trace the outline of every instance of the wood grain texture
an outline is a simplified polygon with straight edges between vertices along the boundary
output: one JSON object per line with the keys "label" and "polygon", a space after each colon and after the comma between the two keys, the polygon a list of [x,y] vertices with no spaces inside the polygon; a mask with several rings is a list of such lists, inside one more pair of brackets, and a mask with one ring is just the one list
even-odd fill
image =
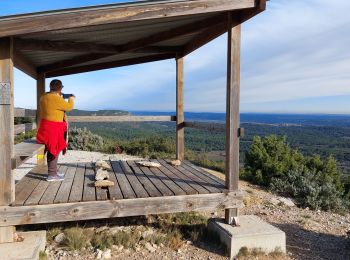
{"label": "wood grain texture", "polygon": [[[227,76],[226,109],[226,148],[225,146],[226,154],[225,168],[226,178],[226,186],[229,191],[238,190],[239,180],[239,136],[238,132],[239,126],[240,91],[240,57],[241,35],[241,25],[233,26],[232,17],[229,15],[228,24],[228,42],[227,65]],[[238,214],[238,210],[227,209],[225,212],[225,219],[226,223],[231,224],[234,216]]]}
{"label": "wood grain texture", "polygon": [[110,161],[112,167],[119,185],[124,198],[125,199],[136,198],[136,197],[135,193],[128,180],[123,170],[118,161]]}
{"label": "wood grain texture", "polygon": [[83,201],[95,201],[96,199],[96,191],[94,183],[95,183],[95,173],[93,168],[91,164],[86,164],[85,174],[84,181],[83,197]]}
{"label": "wood grain texture", "polygon": [[206,178],[209,178],[213,180],[221,186],[219,187],[225,188],[225,182],[219,178],[212,174],[208,172],[204,169],[193,164],[186,160],[182,162],[184,165],[184,167],[190,167],[201,173],[203,175],[208,177]]}
{"label": "wood grain texture", "polygon": [[69,197],[69,202],[77,202],[82,201],[83,192],[84,184],[85,164],[83,163],[78,163],[73,182],[71,190]]}
{"label": "wood grain texture", "polygon": [[114,200],[106,201],[99,201],[45,205],[12,207],[6,206],[0,207],[0,226],[15,225],[21,225],[39,223],[47,223],[71,221],[120,217],[143,215],[181,212],[219,210],[226,208],[239,208],[243,206],[242,199],[242,194],[235,192],[230,193],[206,194],[160,197],[154,197],[131,199]]}
{"label": "wood grain texture", "polygon": [[192,194],[196,194],[199,192],[186,182],[186,180],[183,179],[183,175],[168,169],[161,160],[150,160],[159,163],[163,166],[158,169],[161,171],[167,176],[183,190],[189,195]]}
{"label": "wood grain texture", "polygon": [[[150,171],[161,180],[164,185],[171,190],[174,195],[186,195],[186,192],[168,176],[161,171],[160,169],[156,168],[149,168]],[[171,193],[170,195],[172,195]]]}
{"label": "wood grain texture", "polygon": [[10,91],[9,102],[4,102],[7,104],[0,104],[0,206],[11,204],[14,200],[15,193],[14,186],[15,185],[12,170],[12,159],[14,156],[14,124],[13,120],[14,112],[14,101],[13,97],[14,93],[13,68],[13,40],[10,38],[0,39],[0,83],[5,83],[9,84]]}
{"label": "wood grain texture", "polygon": [[141,170],[161,193],[163,197],[164,196],[171,196],[175,194],[161,181],[162,177],[160,177],[150,169],[151,168],[141,166],[140,168]]}
{"label": "wood grain texture", "polygon": [[123,195],[118,181],[114,172],[110,161],[107,161],[107,163],[111,166],[111,170],[108,170],[109,176],[109,180],[114,182],[114,186],[112,186],[108,187],[109,199],[114,200],[119,199],[123,199]]}
{"label": "wood grain texture", "polygon": [[140,182],[147,192],[151,197],[158,197],[162,196],[162,195],[156,187],[144,173],[140,168],[133,160],[129,160],[128,162],[127,160],[128,165],[130,166]]}
{"label": "wood grain texture", "polygon": [[128,180],[137,198],[142,198],[149,197],[149,194],[139,180],[134,172],[127,163],[126,161],[120,161],[119,163],[124,173],[124,174]]}
{"label": "wood grain texture", "polygon": [[36,191],[33,195],[35,200],[38,195],[41,191],[42,186],[37,189],[37,187],[41,181],[45,181],[47,176],[47,168],[43,166],[38,166],[36,167],[35,167],[19,181],[20,182],[16,184],[16,197],[14,203],[13,201],[13,205],[24,205],[27,200],[31,195],[34,191]]}
{"label": "wood grain texture", "polygon": [[[175,168],[177,168],[192,179],[202,186],[211,193],[218,193],[222,191],[224,187],[223,187],[217,183],[213,180],[198,172],[194,169],[190,167],[183,163],[179,166]],[[165,160],[169,163],[171,161],[169,160]]]}
{"label": "wood grain texture", "polygon": [[[39,202],[40,205],[51,204],[53,204],[54,200],[59,189],[61,185],[61,182],[50,182],[47,188]],[[61,164],[58,168],[58,170],[62,173],[66,173],[67,169],[67,166],[62,166]]]}
{"label": "wood grain texture", "polygon": [[157,19],[165,17],[172,17],[188,15],[193,15],[240,9],[247,8],[251,8],[255,6],[255,0],[215,0],[195,0],[193,1],[159,2],[156,4],[152,3],[136,4],[128,4],[128,6],[118,6],[103,8],[96,7],[76,9],[73,11],[59,12],[51,12],[45,15],[31,15],[10,19],[0,21],[0,37],[10,36],[40,32],[80,27],[99,25],[104,24]]}
{"label": "wood grain texture", "polygon": [[0,227],[0,244],[5,243],[9,243],[14,242],[14,234],[16,230],[15,226],[6,226],[4,227]]}
{"label": "wood grain texture", "polygon": [[200,184],[190,173],[190,172],[183,171],[182,168],[178,167],[174,167],[172,166],[166,161],[162,159],[158,159],[159,162],[166,168],[174,173],[190,186],[198,192],[196,193],[201,193],[199,194],[205,193],[209,193],[209,191]]}
{"label": "wood grain texture", "polygon": [[66,167],[68,168],[65,174],[64,180],[62,182],[54,200],[54,203],[64,203],[68,202],[74,179],[77,169],[76,165],[70,165]]}
{"label": "wood grain texture", "polygon": [[184,140],[184,58],[179,58],[179,56],[176,60],[176,159],[180,160],[184,160],[185,143]]}

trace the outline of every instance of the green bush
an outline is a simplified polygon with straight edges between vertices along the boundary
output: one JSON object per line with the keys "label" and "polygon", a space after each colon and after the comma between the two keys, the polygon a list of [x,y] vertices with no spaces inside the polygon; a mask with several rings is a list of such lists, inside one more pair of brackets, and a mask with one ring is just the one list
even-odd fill
{"label": "green bush", "polygon": [[104,142],[102,137],[92,133],[85,128],[81,129],[82,128],[73,128],[69,130],[69,136],[68,149],[74,150],[93,151],[101,151],[101,150],[104,146]]}
{"label": "green bush", "polygon": [[308,157],[303,156],[299,151],[292,149],[286,141],[285,137],[278,137],[273,135],[263,138],[255,137],[252,145],[245,155],[245,169],[242,175],[244,178],[256,183],[267,187],[274,191],[293,198],[302,206],[309,207],[313,209],[334,210],[338,210],[343,208],[345,204],[344,197],[344,188],[340,179],[341,173],[337,166],[335,159],[330,155],[326,160],[322,160],[319,155]]}
{"label": "green bush", "polygon": [[156,137],[154,138],[147,138],[135,139],[129,142],[120,142],[120,147],[122,151],[128,154],[142,156],[142,157],[159,158],[168,158],[175,154],[175,143],[172,139],[168,138],[160,137]]}

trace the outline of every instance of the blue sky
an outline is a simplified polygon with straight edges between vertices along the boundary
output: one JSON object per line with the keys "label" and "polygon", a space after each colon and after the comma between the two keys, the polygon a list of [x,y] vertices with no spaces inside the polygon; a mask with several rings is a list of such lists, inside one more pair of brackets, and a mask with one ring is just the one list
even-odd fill
{"label": "blue sky", "polygon": [[[241,83],[241,112],[292,113],[333,113],[350,114],[350,17],[348,13],[350,1],[344,0],[331,1],[327,0],[270,0],[268,4],[267,10],[244,24],[242,28]],[[164,111],[175,111],[175,61],[170,60],[95,72],[62,77],[66,92],[76,93],[76,107],[82,109],[114,109]],[[189,55],[185,61],[185,110],[199,112],[225,112],[226,70],[226,34]],[[97,0],[91,1],[43,1],[12,0],[10,1],[0,1],[0,15],[6,15],[47,10],[118,2]],[[35,81],[18,71],[15,71],[15,105],[19,107],[36,107]]]}

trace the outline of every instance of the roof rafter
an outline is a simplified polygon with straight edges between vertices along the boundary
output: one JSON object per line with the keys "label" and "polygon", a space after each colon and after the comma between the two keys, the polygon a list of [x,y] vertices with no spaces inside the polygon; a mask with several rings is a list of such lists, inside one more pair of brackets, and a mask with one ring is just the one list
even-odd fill
{"label": "roof rafter", "polygon": [[[120,49],[120,53],[128,52],[137,50],[150,45],[158,43],[164,41],[173,39],[177,37],[185,35],[202,30],[214,24],[221,23],[226,16],[225,14],[220,14],[210,18],[179,26],[166,31],[160,32],[138,39],[129,42],[118,47]],[[106,57],[111,56],[116,54],[95,53],[83,55],[66,60],[51,64],[39,67],[37,72],[45,72],[45,73],[65,68],[66,67],[77,65],[90,61],[97,60]]]}
{"label": "roof rafter", "polygon": [[[227,32],[227,19],[223,19],[223,22],[212,26],[200,34],[191,41],[184,46],[184,51],[182,55],[183,56],[187,55],[214,39]],[[236,11],[232,11],[231,14],[234,26],[242,23],[256,15],[266,9],[266,0],[258,0],[258,3],[256,7],[252,9],[242,10],[237,14]]]}
{"label": "roof rafter", "polygon": [[150,55],[145,57],[133,58],[124,60],[109,62],[100,63],[89,65],[80,66],[67,68],[62,68],[62,69],[51,72],[46,73],[46,77],[50,78],[51,77],[55,77],[68,75],[88,72],[106,69],[108,69],[125,66],[133,65],[141,63],[151,62],[156,61],[168,59],[175,58],[176,54],[157,54],[153,55]]}
{"label": "roof rafter", "polygon": [[[14,38],[14,44],[15,48],[19,50],[34,51],[48,51],[61,52],[84,53],[109,53],[114,54],[122,52],[120,45],[104,44],[100,44],[85,42],[63,41],[37,40],[39,39],[28,39]],[[175,52],[181,51],[181,48],[176,47],[172,46],[148,46],[150,47],[140,49],[140,52],[144,53]]]}

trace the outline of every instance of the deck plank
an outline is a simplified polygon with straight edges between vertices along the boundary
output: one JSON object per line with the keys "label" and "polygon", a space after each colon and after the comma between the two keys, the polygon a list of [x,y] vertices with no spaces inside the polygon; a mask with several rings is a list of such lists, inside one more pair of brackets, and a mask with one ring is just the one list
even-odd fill
{"label": "deck plank", "polygon": [[166,176],[165,175],[161,176],[160,175],[159,173],[162,173],[157,169],[160,172],[157,174],[149,168],[147,167],[141,166],[140,168],[142,171],[149,179],[158,189],[164,197],[165,196],[173,196],[175,193],[161,180],[167,178],[168,180],[168,182],[172,183],[173,186],[176,186],[175,190],[178,189],[183,192],[179,192],[182,194],[186,194],[185,192]]}
{"label": "deck plank", "polygon": [[111,164],[117,180],[120,186],[124,199],[136,198],[136,196],[131,186],[118,161],[111,161]]}
{"label": "deck plank", "polygon": [[215,187],[220,190],[226,190],[224,183],[221,183],[210,177],[211,174],[207,172],[204,171],[206,170],[199,171],[195,168],[185,163],[184,162],[181,166],[190,171],[194,174],[198,176],[205,181],[207,181],[211,186]]}
{"label": "deck plank", "polygon": [[54,203],[64,203],[68,202],[69,197],[73,182],[77,168],[77,167],[76,163],[75,165],[69,166],[65,174],[65,177],[58,191],[54,200]]}
{"label": "deck plank", "polygon": [[[223,192],[216,186],[220,184],[215,185],[215,182],[209,178],[208,179],[204,178],[207,177],[199,173],[196,173],[196,171],[190,167],[185,166],[183,163],[179,166],[173,167],[176,168],[182,172],[190,178],[195,181],[200,185],[202,186],[211,193],[218,193]],[[168,163],[170,163],[170,160],[164,160]]]}
{"label": "deck plank", "polygon": [[162,159],[157,160],[165,167],[170,171],[171,171],[184,180],[188,184],[192,187],[200,194],[210,193],[209,192],[209,191],[201,185],[195,180],[192,177],[189,172],[183,171],[185,172],[180,171],[178,168],[171,165],[169,163]]}
{"label": "deck plank", "polygon": [[136,164],[134,160],[128,160],[127,162],[128,164],[133,170],[140,182],[147,192],[151,197],[158,197],[162,196],[162,195],[158,189],[153,184],[144,173]]}
{"label": "deck plank", "polygon": [[[50,182],[47,188],[39,202],[39,205],[49,204],[53,204],[54,200],[59,189],[61,184],[61,182]],[[60,165],[58,169],[61,172],[65,174],[68,168],[68,167],[63,165]]]}
{"label": "deck plank", "polygon": [[75,175],[72,186],[71,191],[69,197],[69,202],[78,202],[82,201],[83,192],[84,184],[84,178],[85,168],[85,164],[79,163],[77,166],[77,171],[76,169]]}
{"label": "deck plank", "polygon": [[41,180],[29,197],[25,202],[24,205],[35,205],[39,204],[39,202],[46,190],[49,185],[49,182],[45,180]]}
{"label": "deck plank", "polygon": [[95,173],[90,162],[86,166],[84,178],[83,200],[84,201],[95,201],[96,199],[96,191],[94,183],[95,181]]}
{"label": "deck plank", "polygon": [[209,173],[203,169],[202,169],[199,167],[193,164],[186,160],[182,162],[188,166],[191,167],[201,173],[212,179],[218,183],[224,186],[225,187],[226,187],[225,185],[225,181],[217,177],[212,174]]}
{"label": "deck plank", "polygon": [[46,179],[47,173],[46,168],[41,166],[36,166],[38,167],[33,168],[28,174],[23,177],[19,184],[21,183],[21,185],[18,185],[16,191],[15,196],[15,200],[13,204],[18,206],[20,205],[24,205],[25,202],[41,181]]}
{"label": "deck plank", "polygon": [[109,176],[109,180],[114,182],[114,186],[112,186],[108,187],[108,191],[109,197],[110,200],[123,199],[123,195],[121,191],[121,189],[114,172],[110,161],[107,161],[107,163],[111,166],[111,170],[108,170]]}
{"label": "deck plank", "polygon": [[[186,192],[186,194],[190,195],[191,194],[198,194],[198,192],[192,187],[186,183],[183,179],[167,169],[163,164],[159,169],[161,171],[173,181]],[[155,159],[153,159],[149,161],[151,161],[161,163]]]}
{"label": "deck plank", "polygon": [[135,174],[126,161],[120,161],[121,168],[123,169],[124,173],[133,189],[135,193],[138,198],[144,198],[149,197],[149,195],[143,186],[140,182]]}

